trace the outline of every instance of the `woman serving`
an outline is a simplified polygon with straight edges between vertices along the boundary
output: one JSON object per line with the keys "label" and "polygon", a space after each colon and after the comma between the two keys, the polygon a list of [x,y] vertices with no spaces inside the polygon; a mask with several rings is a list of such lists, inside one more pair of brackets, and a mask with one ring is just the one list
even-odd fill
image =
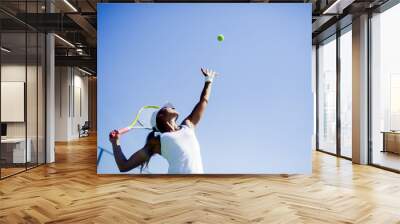
{"label": "woman serving", "polygon": [[199,143],[194,130],[202,117],[207,106],[211,90],[211,86],[216,73],[211,70],[202,68],[201,71],[205,78],[205,83],[199,101],[195,106],[190,115],[185,118],[180,125],[176,124],[179,114],[172,104],[165,105],[157,111],[153,113],[151,120],[153,131],[148,134],[145,145],[131,156],[127,160],[121,149],[120,140],[120,135],[117,130],[113,130],[110,134],[110,141],[112,145],[114,157],[120,171],[125,172],[129,171],[141,165],[141,170],[147,165],[154,154],[159,154],[167,160],[169,165],[168,174],[200,174],[204,173]]}

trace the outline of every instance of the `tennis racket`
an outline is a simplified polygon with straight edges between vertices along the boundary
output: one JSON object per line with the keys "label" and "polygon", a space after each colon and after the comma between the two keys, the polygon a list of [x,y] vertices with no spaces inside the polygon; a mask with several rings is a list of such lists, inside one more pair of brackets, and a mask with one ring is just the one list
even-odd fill
{"label": "tennis racket", "polygon": [[152,114],[156,111],[160,109],[160,107],[158,106],[154,106],[148,105],[150,106],[144,106],[140,108],[135,117],[129,126],[122,128],[117,130],[117,133],[113,132],[112,131],[111,137],[115,137],[116,133],[121,135],[125,134],[134,129],[143,129],[152,130],[151,120]]}
{"label": "tennis racket", "polygon": [[[152,130],[153,128],[151,124],[151,118],[154,112],[159,110],[161,107],[157,106],[153,106],[149,105],[151,106],[144,106],[140,108],[133,120],[130,124],[129,126],[119,129],[115,132],[115,131],[110,132],[110,137],[114,138],[118,134],[123,135],[121,134],[125,134],[134,129],[137,129]],[[113,155],[112,151],[106,149],[102,147],[98,147],[98,154],[97,165],[99,165],[101,161],[102,157],[104,153],[108,154],[112,156]]]}

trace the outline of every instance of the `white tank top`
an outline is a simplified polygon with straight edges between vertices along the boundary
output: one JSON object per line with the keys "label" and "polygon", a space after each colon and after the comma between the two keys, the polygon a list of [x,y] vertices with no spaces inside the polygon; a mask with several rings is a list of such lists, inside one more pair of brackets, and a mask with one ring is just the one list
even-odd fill
{"label": "white tank top", "polygon": [[193,128],[186,125],[182,125],[180,130],[173,132],[166,132],[160,134],[161,154],[169,163],[168,174],[203,174],[203,169],[202,160],[200,152],[200,146],[199,144]]}

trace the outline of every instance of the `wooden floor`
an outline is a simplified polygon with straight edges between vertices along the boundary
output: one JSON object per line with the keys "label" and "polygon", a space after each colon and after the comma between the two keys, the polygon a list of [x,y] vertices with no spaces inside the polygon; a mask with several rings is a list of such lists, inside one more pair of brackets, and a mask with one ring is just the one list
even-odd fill
{"label": "wooden floor", "polygon": [[374,223],[400,223],[400,175],[368,166],[352,165],[350,161],[317,152],[313,156],[313,175],[275,176],[253,176],[249,175],[233,176],[202,176],[180,177],[156,176],[158,177],[117,175],[111,176],[100,176],[96,174],[96,138],[90,137],[83,140],[65,144],[58,144],[56,148],[56,163],[40,167],[0,181],[0,223],[174,223]]}
{"label": "wooden floor", "polygon": [[25,167],[21,168],[20,167],[16,168],[1,168],[1,176],[2,178],[5,177],[21,172],[25,171],[26,169]]}

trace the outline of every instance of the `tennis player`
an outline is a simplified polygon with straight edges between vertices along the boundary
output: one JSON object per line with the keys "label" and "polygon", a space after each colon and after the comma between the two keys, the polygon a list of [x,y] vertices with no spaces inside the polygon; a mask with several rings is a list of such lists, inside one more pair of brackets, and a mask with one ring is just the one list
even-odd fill
{"label": "tennis player", "polygon": [[190,115],[184,119],[180,125],[177,122],[179,114],[175,107],[171,104],[164,105],[161,109],[153,113],[151,123],[153,127],[153,131],[148,134],[145,145],[131,156],[127,159],[122,151],[119,139],[120,135],[117,130],[112,131],[109,136],[112,144],[114,157],[120,172],[127,172],[141,165],[141,170],[147,166],[152,156],[158,153],[167,160],[169,165],[168,174],[200,174],[204,173],[200,150],[200,146],[195,133],[195,127],[199,122],[203,115],[207,106],[211,90],[212,83],[216,73],[211,70],[202,68],[201,71],[205,78],[205,83],[199,101],[195,106]]}

